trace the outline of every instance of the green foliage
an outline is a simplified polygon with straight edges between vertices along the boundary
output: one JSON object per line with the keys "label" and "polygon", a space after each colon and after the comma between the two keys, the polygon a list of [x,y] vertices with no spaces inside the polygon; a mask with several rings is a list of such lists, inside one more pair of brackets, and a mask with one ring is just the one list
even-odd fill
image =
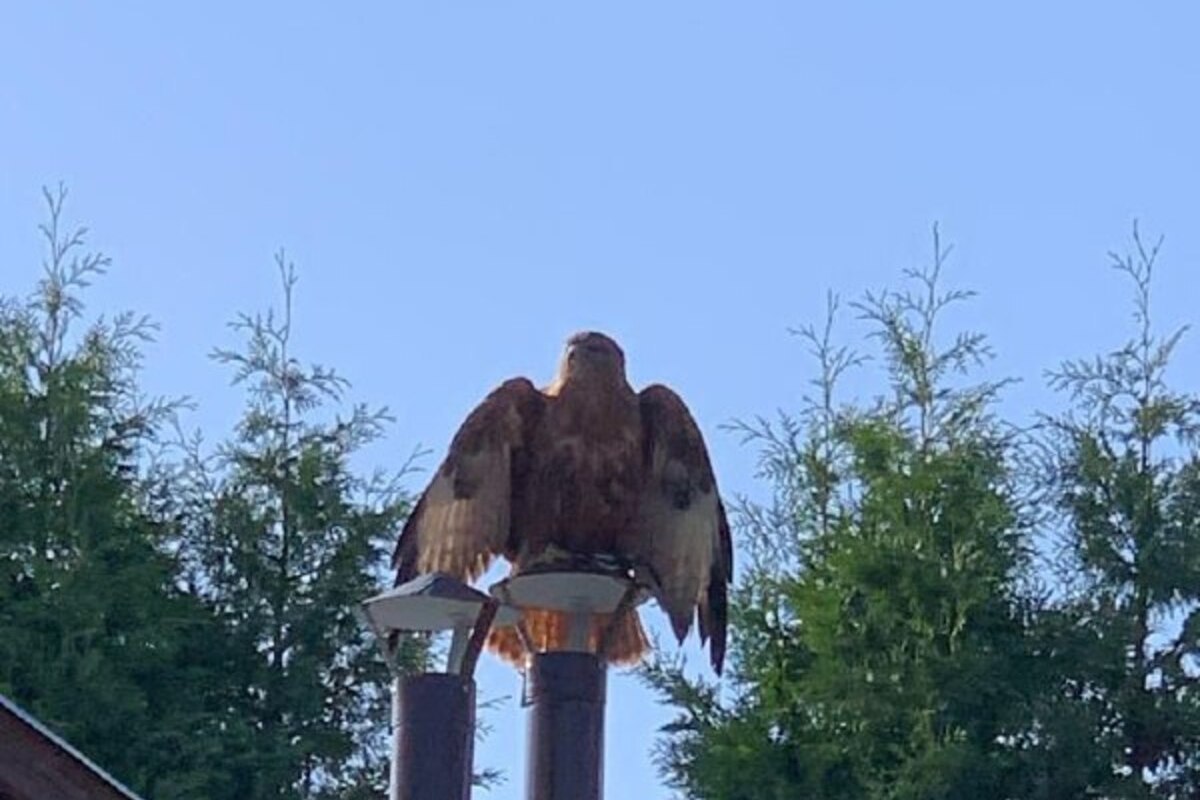
{"label": "green foliage", "polygon": [[750,563],[736,594],[733,698],[723,702],[713,689],[687,680],[675,665],[654,664],[646,676],[682,710],[660,755],[669,779],[690,796],[710,798],[1005,798],[1022,778],[1020,744],[1036,689],[1024,621],[1029,609],[1017,588],[1028,542],[1009,459],[1013,444],[989,411],[1001,383],[963,383],[970,370],[990,356],[982,336],[962,333],[940,348],[934,324],[948,306],[970,295],[940,290],[940,271],[946,256],[935,233],[935,260],[930,270],[907,273],[919,288],[912,292],[869,294],[856,307],[881,346],[888,393],[870,405],[835,406],[837,379],[865,359],[830,342],[835,300],[824,332],[800,330],[820,365],[815,394],[799,415],[739,426],[763,450],[762,472],[775,489],[771,507],[741,503],[742,533]]}
{"label": "green foliage", "polygon": [[171,775],[180,792],[155,791],[155,797],[193,796],[206,785],[201,752],[207,745],[187,732],[204,727],[208,718],[196,696],[176,689],[194,671],[191,635],[208,621],[201,606],[173,586],[173,564],[163,548],[168,528],[145,509],[139,463],[173,405],[143,400],[135,389],[140,347],[152,330],[148,323],[128,314],[96,322],[74,336],[82,322],[81,290],[108,265],[105,256],[84,252],[85,230],[65,231],[62,218],[65,191],[45,195],[49,206],[44,275],[34,295],[26,301],[6,299],[0,305],[0,688],[131,784],[156,788],[156,776]]}
{"label": "green foliage", "polygon": [[[247,388],[248,404],[235,436],[206,458],[197,439],[190,441],[184,469],[175,477],[189,503],[180,509],[179,552],[196,595],[213,611],[240,656],[228,677],[239,690],[231,699],[233,735],[245,739],[237,757],[226,765],[241,798],[343,796],[370,788],[378,790],[386,771],[388,675],[370,636],[353,612],[358,602],[378,590],[384,550],[408,508],[395,476],[378,473],[366,479],[355,475],[348,464],[355,451],[380,436],[387,414],[356,405],[347,418],[319,419],[323,404],[340,400],[347,383],[326,367],[303,367],[291,353],[293,271],[280,254],[278,262],[283,280],[284,313],[239,317],[233,327],[246,337],[243,350],[216,350],[214,358],[234,368],[234,383]],[[414,647],[402,655],[408,666],[419,663],[423,653]]]}
{"label": "green foliage", "polygon": [[1067,719],[1073,727],[1059,733],[1053,724],[1048,732],[1057,741],[1065,741],[1082,726],[1105,758],[1093,772],[1096,789],[1117,797],[1194,797],[1200,790],[1200,563],[1200,454],[1196,448],[1200,425],[1200,397],[1173,389],[1165,375],[1184,328],[1162,338],[1154,333],[1150,311],[1151,278],[1161,242],[1147,247],[1135,225],[1132,255],[1112,255],[1113,266],[1134,282],[1136,336],[1115,351],[1093,360],[1068,361],[1052,376],[1053,384],[1070,395],[1070,411],[1047,421],[1053,451],[1048,487],[1063,516],[1061,566],[1065,599],[1061,607],[1058,645],[1073,655],[1060,665],[1060,695],[1049,720]]}
{"label": "green foliage", "polygon": [[[801,329],[819,366],[818,389],[798,414],[738,427],[762,452],[761,473],[774,491],[770,505],[740,504],[742,551],[750,561],[735,595],[734,679],[725,692],[688,678],[676,663],[652,663],[645,675],[681,713],[662,742],[661,762],[670,781],[689,796],[703,798],[1192,798],[1200,796],[1200,457],[1200,397],[1173,389],[1165,375],[1183,331],[1159,338],[1150,324],[1150,287],[1158,246],[1146,247],[1135,227],[1133,255],[1113,257],[1115,266],[1134,281],[1136,337],[1099,359],[1066,362],[1050,381],[1069,396],[1070,408],[1024,434],[997,421],[991,412],[1000,383],[966,383],[966,377],[989,356],[982,336],[961,333],[940,349],[934,323],[947,306],[968,296],[938,290],[942,250],[928,272],[912,273],[918,292],[869,295],[857,307],[881,347],[889,391],[872,405],[835,406],[835,387],[845,371],[865,363],[854,351],[831,345],[830,330]],[[1046,564],[1031,556],[1049,542],[1057,544]]]}
{"label": "green foliage", "polygon": [[[244,350],[215,353],[248,391],[247,409],[234,435],[209,453],[198,438],[170,437],[178,404],[143,399],[136,388],[141,346],[153,330],[147,321],[126,314],[82,330],[82,291],[109,263],[103,256],[83,253],[84,231],[63,233],[63,192],[49,195],[45,276],[31,300],[0,303],[0,688],[135,790],[155,798],[346,798],[379,796],[386,780],[388,676],[353,608],[383,584],[384,548],[408,508],[395,476],[379,473],[364,479],[349,464],[358,449],[379,436],[387,415],[355,406],[347,418],[321,418],[322,406],[340,401],[347,384],[329,369],[301,367],[290,353],[293,272],[283,266],[285,314],[240,318],[234,327],[246,336]],[[415,642],[401,655],[404,668],[422,664],[425,651]]]}

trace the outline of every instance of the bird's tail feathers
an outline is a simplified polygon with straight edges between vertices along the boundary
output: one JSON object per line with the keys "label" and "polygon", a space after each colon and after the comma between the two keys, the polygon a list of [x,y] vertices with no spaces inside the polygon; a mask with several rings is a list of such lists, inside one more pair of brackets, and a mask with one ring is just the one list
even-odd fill
{"label": "bird's tail feathers", "polygon": [[[614,621],[613,614],[598,615],[593,622],[588,637],[588,651],[597,652],[603,640],[605,644],[605,661],[610,664],[627,665],[638,663],[649,650],[649,642],[636,609],[626,609]],[[563,612],[527,608],[521,615],[532,650],[536,652],[570,649],[570,616]],[[523,667],[526,656],[526,648],[515,625],[493,630],[487,641],[488,649],[507,662]]]}

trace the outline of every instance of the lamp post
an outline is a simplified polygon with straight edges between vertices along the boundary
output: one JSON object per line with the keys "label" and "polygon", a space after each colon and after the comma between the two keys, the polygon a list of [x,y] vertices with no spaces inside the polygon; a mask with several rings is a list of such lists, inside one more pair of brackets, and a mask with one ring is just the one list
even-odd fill
{"label": "lamp post", "polygon": [[[376,634],[393,678],[393,752],[389,790],[389,800],[470,800],[475,720],[475,683],[472,675],[491,624],[512,624],[517,613],[453,577],[436,573],[421,576],[361,603],[362,615]],[[396,664],[397,632],[453,631],[445,671],[402,676]]]}
{"label": "lamp post", "polygon": [[554,610],[569,615],[568,645],[564,651],[529,652],[527,696],[524,701],[529,708],[527,739],[526,800],[601,800],[603,793],[604,720],[606,693],[606,663],[604,656],[611,628],[592,641],[593,624],[598,615],[610,614],[614,620],[649,598],[644,586],[625,568],[593,560],[583,565],[577,556],[564,563],[550,563],[528,569],[491,587],[491,594],[513,608]]}

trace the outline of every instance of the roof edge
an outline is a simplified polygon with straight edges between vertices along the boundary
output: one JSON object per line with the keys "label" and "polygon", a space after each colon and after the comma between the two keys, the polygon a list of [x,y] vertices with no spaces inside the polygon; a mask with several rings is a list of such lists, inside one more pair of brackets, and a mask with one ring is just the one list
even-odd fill
{"label": "roof edge", "polygon": [[61,737],[56,734],[6,696],[0,692],[0,708],[11,714],[41,737],[84,766],[116,792],[129,800],[144,800],[122,784],[106,771]]}

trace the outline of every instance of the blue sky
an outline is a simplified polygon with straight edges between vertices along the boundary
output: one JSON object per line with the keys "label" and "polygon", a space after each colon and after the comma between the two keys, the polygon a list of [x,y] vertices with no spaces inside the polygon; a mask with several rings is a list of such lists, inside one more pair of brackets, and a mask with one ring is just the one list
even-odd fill
{"label": "blue sky", "polygon": [[[94,311],[136,308],[163,325],[146,361],[145,386],[152,392],[196,397],[201,406],[186,422],[219,438],[239,413],[241,398],[206,353],[233,340],[224,325],[237,310],[258,310],[279,301],[272,253],[284,246],[298,267],[296,348],[311,360],[333,365],[354,382],[354,398],[391,407],[398,419],[386,444],[370,451],[373,463],[395,467],[419,444],[441,455],[458,421],[490,388],[513,373],[548,379],[565,335],[582,327],[606,330],[623,342],[634,382],[665,381],[687,398],[709,438],[724,491],[756,493],[753,455],[719,424],[795,403],[813,371],[787,327],[820,319],[827,288],[847,296],[896,283],[901,269],[927,261],[933,221],[956,247],[947,278],[982,294],[947,321],[986,330],[998,352],[993,376],[1022,375],[1006,401],[1016,416],[1053,401],[1039,376],[1062,359],[1119,345],[1130,325],[1127,286],[1106,268],[1108,250],[1126,248],[1132,220],[1167,237],[1157,280],[1157,314],[1164,327],[1188,321],[1200,292],[1200,6],[1190,3],[975,3],[623,2],[591,3],[11,3],[0,9],[0,293],[25,292],[38,277],[40,186],[64,181],[72,191],[69,211],[115,263],[90,296]],[[648,752],[667,713],[628,676],[611,676],[606,784],[609,796],[663,798]],[[479,763],[507,767],[510,781],[491,798],[522,797],[524,719],[513,703],[489,717],[495,731],[479,749]],[[484,696],[518,693],[518,677],[488,660],[480,673]],[[1185,339],[1176,373],[1195,384],[1197,345]],[[849,388],[870,393],[878,379],[865,372]],[[847,318],[847,339],[862,331]]]}

